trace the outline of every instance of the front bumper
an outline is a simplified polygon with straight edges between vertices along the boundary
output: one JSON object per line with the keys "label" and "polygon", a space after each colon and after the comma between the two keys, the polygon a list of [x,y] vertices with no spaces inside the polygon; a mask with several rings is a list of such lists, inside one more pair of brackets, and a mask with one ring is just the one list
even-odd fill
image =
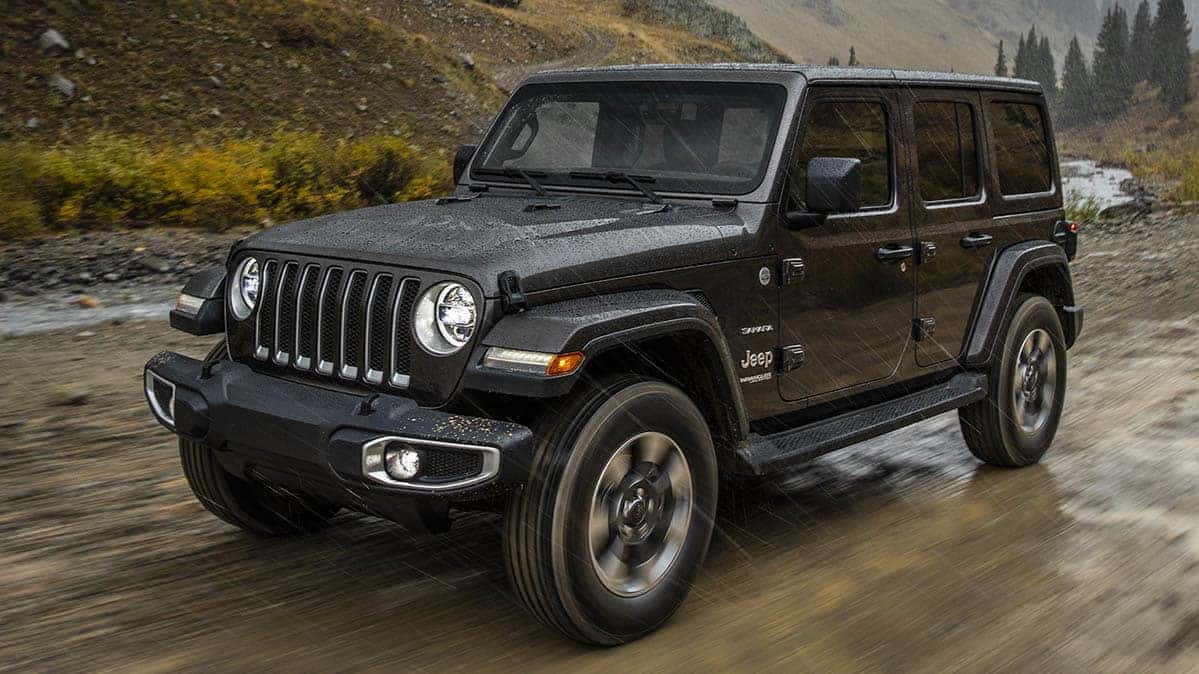
{"label": "front bumper", "polygon": [[[264,481],[328,496],[347,506],[376,513],[389,498],[427,497],[444,500],[471,500],[494,494],[525,481],[532,454],[533,432],[519,424],[458,415],[420,407],[409,398],[375,393],[360,395],[311,386],[259,373],[241,363],[224,361],[208,364],[171,352],[163,352],[150,359],[145,368],[146,396],[155,417],[169,430],[213,448],[223,467],[241,478]],[[391,441],[417,448],[426,464],[439,467],[440,473],[395,482],[381,470],[379,449]]]}

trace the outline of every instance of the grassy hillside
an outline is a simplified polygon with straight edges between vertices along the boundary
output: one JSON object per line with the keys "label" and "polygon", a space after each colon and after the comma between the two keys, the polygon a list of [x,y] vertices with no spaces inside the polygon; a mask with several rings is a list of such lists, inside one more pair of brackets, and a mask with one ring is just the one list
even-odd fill
{"label": "grassy hillside", "polygon": [[[557,0],[526,0],[519,9],[504,9],[473,0],[381,1],[364,3],[353,0],[167,0],[152,3],[97,0],[9,0],[0,22],[0,138],[74,139],[99,130],[159,137],[248,137],[283,126],[341,137],[399,130],[441,142],[477,134],[505,95],[501,75],[570,57],[579,50],[590,50],[574,62],[648,60],[687,61],[742,57],[722,43],[625,15],[621,2],[574,3]],[[37,39],[47,28],[57,29],[70,44],[70,49],[42,51]],[[70,97],[54,89],[55,74],[74,85]]]}
{"label": "grassy hillside", "polygon": [[1130,110],[1124,118],[1115,122],[1100,122],[1084,127],[1059,132],[1059,143],[1062,153],[1092,157],[1103,163],[1125,166],[1138,177],[1155,186],[1162,196],[1181,201],[1199,201],[1199,54],[1193,59],[1191,92],[1197,96],[1179,110],[1172,110],[1158,102],[1156,90],[1142,83],[1137,89]]}
{"label": "grassy hillside", "polygon": [[[613,63],[753,60],[759,56],[710,36],[695,35],[663,17],[629,10],[621,0],[578,3],[565,0],[526,0],[517,8],[503,8],[475,0],[166,0],[151,3],[98,0],[8,0],[0,20],[0,228],[3,235],[24,235],[42,230],[124,223],[192,224],[216,227],[274,221],[341,208],[426,196],[447,188],[449,148],[478,138],[514,84],[536,69]],[[41,37],[52,28],[68,44],[43,45]]]}
{"label": "grassy hillside", "polygon": [[845,64],[851,44],[856,47],[858,58],[866,64],[990,73],[994,66],[996,45],[1001,39],[1007,41],[1010,66],[1018,36],[1035,23],[1039,33],[1048,35],[1060,62],[1072,34],[1077,31],[1085,49],[1089,54],[1091,37],[1099,30],[1099,20],[1075,11],[1067,13],[1050,2],[1019,0],[905,0],[901,2],[880,2],[876,0],[711,0],[714,4],[741,17],[755,33],[798,62],[823,63],[834,54]]}

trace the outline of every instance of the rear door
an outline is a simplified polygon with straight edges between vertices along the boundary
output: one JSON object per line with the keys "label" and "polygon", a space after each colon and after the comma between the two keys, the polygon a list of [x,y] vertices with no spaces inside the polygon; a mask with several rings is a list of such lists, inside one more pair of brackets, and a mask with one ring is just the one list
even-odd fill
{"label": "rear door", "polygon": [[909,126],[909,161],[915,172],[912,216],[921,255],[917,268],[916,339],[916,360],[920,366],[932,366],[958,357],[968,328],[975,297],[995,249],[998,235],[991,214],[984,177],[984,138],[980,96],[975,91],[942,89],[911,89],[904,94],[905,121]]}
{"label": "rear door", "polygon": [[857,212],[830,216],[821,224],[797,230],[782,229],[777,240],[784,268],[802,269],[802,273],[784,274],[780,291],[781,343],[787,352],[802,348],[803,360],[779,376],[780,395],[787,400],[801,400],[824,393],[882,382],[892,377],[901,365],[911,332],[915,270],[914,259],[891,255],[892,261],[879,260],[879,249],[912,253],[913,238],[900,163],[897,159],[901,141],[900,95],[896,90],[855,87],[815,87],[809,92],[798,142],[792,161],[784,204],[786,210],[804,210],[807,161],[815,157],[848,157],[862,160],[862,208]]}

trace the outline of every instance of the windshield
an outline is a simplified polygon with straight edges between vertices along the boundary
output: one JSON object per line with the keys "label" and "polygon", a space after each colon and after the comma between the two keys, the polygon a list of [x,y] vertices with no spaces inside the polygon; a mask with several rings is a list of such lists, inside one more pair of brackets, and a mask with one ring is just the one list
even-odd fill
{"label": "windshield", "polygon": [[[735,195],[750,192],[760,184],[765,174],[786,96],[786,88],[771,84],[672,82],[538,83],[520,89],[485,143],[471,177],[521,182],[513,169],[520,169],[543,184],[596,187],[595,178],[607,173],[627,174],[656,191]],[[632,189],[626,180],[620,187]]]}

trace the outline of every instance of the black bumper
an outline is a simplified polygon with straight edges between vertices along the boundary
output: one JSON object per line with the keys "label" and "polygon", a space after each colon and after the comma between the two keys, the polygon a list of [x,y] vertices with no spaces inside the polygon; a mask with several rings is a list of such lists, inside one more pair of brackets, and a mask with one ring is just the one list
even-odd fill
{"label": "black bumper", "polygon": [[[507,422],[458,415],[419,407],[413,400],[397,396],[372,394],[361,395],[325,389],[258,373],[243,364],[225,360],[210,365],[172,352],[159,353],[146,364],[146,397],[158,421],[170,430],[214,449],[224,467],[240,477],[267,481],[327,495],[332,491],[341,504],[377,512],[388,499],[467,500],[491,495],[525,481],[532,454],[533,436],[527,427]],[[387,478],[364,455],[364,446],[387,436],[416,448],[430,465],[446,466],[450,456],[473,473],[447,478],[418,478],[406,483],[384,482]]]}

